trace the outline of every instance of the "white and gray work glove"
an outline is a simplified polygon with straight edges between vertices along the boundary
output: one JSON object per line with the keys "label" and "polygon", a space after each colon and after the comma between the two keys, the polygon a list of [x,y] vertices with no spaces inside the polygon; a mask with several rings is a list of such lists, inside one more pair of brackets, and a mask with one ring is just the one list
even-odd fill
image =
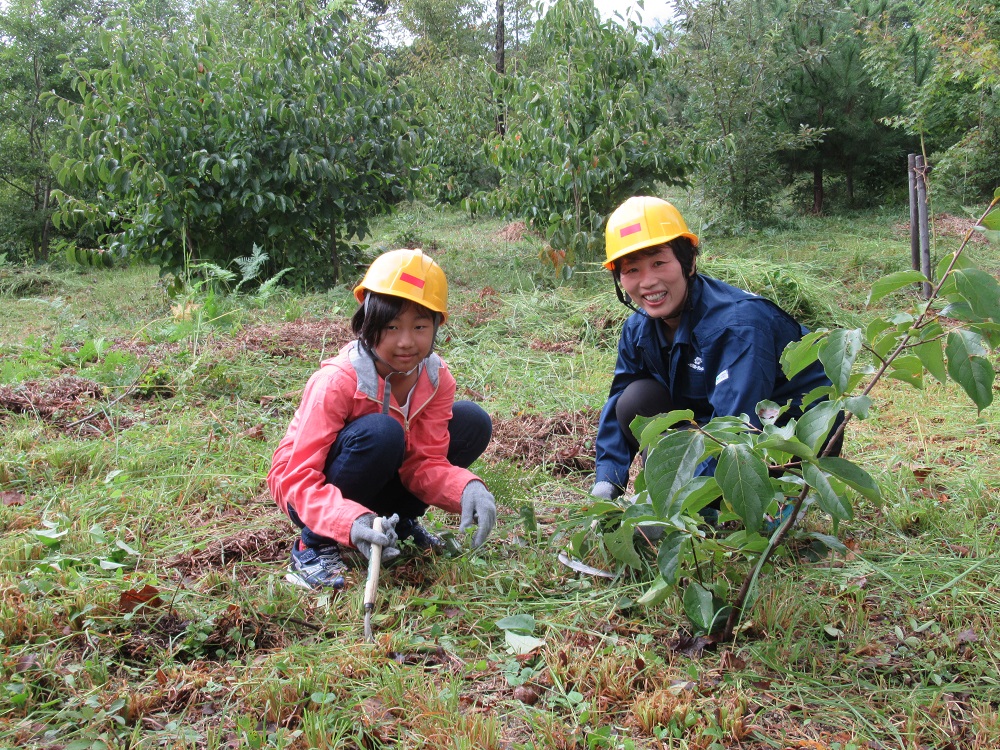
{"label": "white and gray work glove", "polygon": [[397,547],[398,539],[395,528],[399,520],[398,514],[381,519],[382,529],[380,533],[374,531],[373,526],[376,516],[373,512],[361,516],[354,521],[351,528],[350,537],[351,543],[363,554],[366,559],[370,559],[371,555],[372,545],[381,545],[381,562],[389,562],[401,553]]}
{"label": "white and gray work glove", "polygon": [[590,496],[609,501],[619,496],[621,493],[617,487],[611,483],[606,481],[599,481],[594,484],[590,491]]}
{"label": "white and gray work glove", "polygon": [[461,499],[461,514],[459,531],[463,532],[473,525],[477,524],[478,528],[473,540],[473,548],[477,548],[483,544],[494,527],[496,518],[496,508],[494,498],[483,483],[478,481],[473,481],[468,484],[463,492]]}

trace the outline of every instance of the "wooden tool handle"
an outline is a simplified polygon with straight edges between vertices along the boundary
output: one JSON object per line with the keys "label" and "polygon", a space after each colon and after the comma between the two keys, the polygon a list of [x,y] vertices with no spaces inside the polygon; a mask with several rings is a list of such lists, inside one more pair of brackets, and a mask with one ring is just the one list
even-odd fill
{"label": "wooden tool handle", "polygon": [[[374,604],[380,570],[382,547],[381,545],[372,544],[371,546],[367,581],[364,596],[364,604],[366,608],[373,606]],[[377,533],[382,533],[382,518],[377,516],[373,522],[373,530]]]}

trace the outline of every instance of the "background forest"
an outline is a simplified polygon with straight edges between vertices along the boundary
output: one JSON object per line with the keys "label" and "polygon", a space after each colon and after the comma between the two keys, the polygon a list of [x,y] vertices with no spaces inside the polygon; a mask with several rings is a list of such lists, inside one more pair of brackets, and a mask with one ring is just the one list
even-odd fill
{"label": "background forest", "polygon": [[603,218],[626,196],[661,185],[688,185],[704,208],[701,232],[738,234],[781,223],[799,212],[826,213],[905,200],[905,154],[922,151],[935,171],[936,207],[976,203],[1000,181],[998,87],[1000,23],[988,2],[713,0],[676,2],[674,24],[654,29],[640,25],[641,9],[603,21],[590,2],[556,2],[546,9],[523,1],[411,0],[260,5],[252,2],[215,3],[11,0],[0,14],[0,252],[10,262],[43,260],[70,247],[83,263],[136,257],[176,274],[191,257],[225,266],[258,248],[269,258],[261,279],[288,268],[286,280],[318,288],[338,280],[345,265],[355,263],[371,220],[409,197],[463,205],[468,210],[524,220],[547,237],[552,260],[569,273],[601,251]]}

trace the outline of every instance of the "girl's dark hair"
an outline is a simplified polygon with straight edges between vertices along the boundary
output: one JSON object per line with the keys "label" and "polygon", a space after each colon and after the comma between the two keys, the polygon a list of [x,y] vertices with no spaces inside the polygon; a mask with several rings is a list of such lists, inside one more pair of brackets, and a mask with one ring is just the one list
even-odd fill
{"label": "girl's dark hair", "polygon": [[433,320],[438,326],[440,316],[422,305],[400,297],[372,292],[366,292],[366,303],[358,307],[351,320],[352,331],[362,342],[366,347],[373,348],[378,346],[383,338],[386,327],[410,305]]}
{"label": "girl's dark hair", "polygon": [[[697,246],[687,237],[677,237],[669,242],[643,249],[633,254],[637,256],[650,255],[657,252],[666,244],[673,250],[675,258],[681,266],[685,277],[690,277],[695,269],[695,262],[699,251]],[[614,270],[615,276],[620,276],[622,259],[615,260]]]}

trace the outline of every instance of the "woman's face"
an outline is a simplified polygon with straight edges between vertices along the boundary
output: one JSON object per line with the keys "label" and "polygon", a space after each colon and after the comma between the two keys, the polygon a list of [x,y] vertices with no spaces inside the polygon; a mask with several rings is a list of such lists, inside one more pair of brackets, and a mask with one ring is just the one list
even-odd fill
{"label": "woman's face", "polygon": [[664,319],[669,327],[676,329],[687,294],[688,280],[670,245],[663,245],[655,248],[626,255],[621,262],[620,278],[622,287],[628,296],[651,317]]}
{"label": "woman's face", "polygon": [[432,315],[422,307],[408,304],[383,330],[380,342],[373,348],[380,361],[375,364],[379,374],[384,377],[393,371],[409,372],[430,354],[434,336],[434,321]]}

